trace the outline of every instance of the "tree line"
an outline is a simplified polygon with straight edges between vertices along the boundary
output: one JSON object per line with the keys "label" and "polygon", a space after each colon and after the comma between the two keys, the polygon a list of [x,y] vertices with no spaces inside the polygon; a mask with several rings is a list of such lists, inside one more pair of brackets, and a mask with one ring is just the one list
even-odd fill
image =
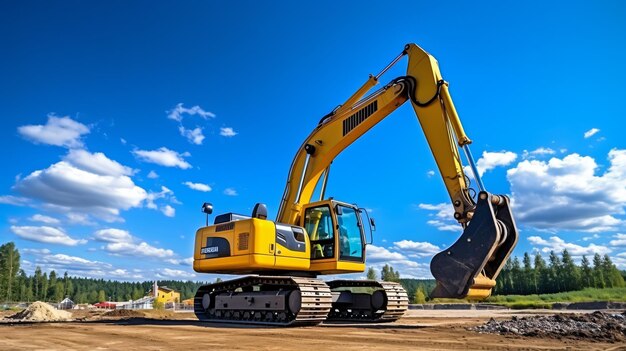
{"label": "tree line", "polygon": [[[602,256],[596,253],[591,261],[583,255],[579,266],[575,263],[571,255],[567,250],[563,250],[560,256],[553,251],[549,252],[548,262],[537,252],[533,257],[525,252],[521,262],[517,256],[509,259],[497,277],[493,295],[522,295],[556,293],[579,290],[586,288],[609,288],[626,286],[625,278],[626,273],[617,269],[608,255]],[[423,303],[429,300],[428,293],[434,289],[436,282],[432,279],[401,279],[399,271],[392,269],[394,268],[387,264],[381,268],[380,280],[398,282],[402,284],[408,295],[411,303]],[[370,266],[367,271],[367,278],[374,280],[378,279],[377,271]]]}
{"label": "tree line", "polygon": [[[105,301],[125,301],[138,299],[146,295],[151,289],[153,285],[152,281],[138,282],[126,282],[87,278],[73,277],[66,272],[61,275],[53,270],[48,273],[42,271],[41,267],[36,267],[34,274],[29,277],[20,267],[20,254],[12,241],[0,246],[0,301],[7,302],[21,302],[44,301],[57,303],[68,297],[76,303],[95,303]],[[172,288],[181,294],[181,300],[193,297],[198,287],[207,283],[186,281],[160,280],[157,285]]]}
{"label": "tree line", "polygon": [[548,262],[537,252],[532,259],[530,254],[524,253],[521,263],[518,257],[508,260],[497,279],[497,284],[494,290],[494,294],[506,295],[513,294],[521,295],[555,293],[577,290],[588,288],[609,288],[626,286],[622,273],[615,266],[608,255],[601,256],[596,252],[591,261],[583,255],[580,264],[576,264],[568,251],[564,249],[559,257],[554,251],[549,252]]}

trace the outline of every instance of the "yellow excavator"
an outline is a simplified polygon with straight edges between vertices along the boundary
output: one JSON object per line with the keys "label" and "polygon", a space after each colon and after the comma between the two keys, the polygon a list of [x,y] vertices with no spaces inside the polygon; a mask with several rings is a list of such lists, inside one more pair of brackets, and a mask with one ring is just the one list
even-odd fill
{"label": "yellow excavator", "polygon": [[[194,312],[201,321],[263,324],[270,325],[313,325],[326,321],[392,322],[402,316],[408,305],[407,293],[399,283],[368,280],[343,280],[325,281],[317,278],[322,275],[363,272],[365,268],[367,238],[366,229],[372,230],[373,222],[364,210],[352,204],[325,197],[331,163],[343,150],[403,104],[410,101],[418,118],[449,194],[456,219],[464,230],[456,243],[432,258],[431,271],[437,283],[430,297],[484,299],[490,295],[497,276],[517,243],[518,234],[507,196],[491,194],[485,190],[469,149],[470,140],[465,133],[448,90],[448,83],[443,80],[435,58],[415,44],[407,44],[401,54],[377,75],[373,75],[344,103],[322,118],[298,150],[290,169],[276,221],[267,220],[267,207],[260,203],[255,206],[250,216],[228,213],[215,216],[213,226],[208,223],[213,207],[209,202],[202,205],[207,217],[207,224],[196,232],[193,268],[196,272],[248,275],[240,278],[201,286],[195,295]],[[404,57],[408,57],[407,74],[391,81],[380,89],[366,96],[382,75]],[[470,186],[461,161],[460,148],[464,153],[479,189],[477,194]],[[312,199],[317,187],[320,198]]]}

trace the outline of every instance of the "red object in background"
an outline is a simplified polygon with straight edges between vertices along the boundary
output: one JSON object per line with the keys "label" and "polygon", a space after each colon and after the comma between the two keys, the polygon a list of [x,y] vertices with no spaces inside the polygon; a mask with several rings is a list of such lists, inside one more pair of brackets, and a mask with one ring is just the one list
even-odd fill
{"label": "red object in background", "polygon": [[116,305],[112,303],[104,302],[101,302],[94,304],[94,307],[101,308],[111,309],[115,309],[116,307]]}

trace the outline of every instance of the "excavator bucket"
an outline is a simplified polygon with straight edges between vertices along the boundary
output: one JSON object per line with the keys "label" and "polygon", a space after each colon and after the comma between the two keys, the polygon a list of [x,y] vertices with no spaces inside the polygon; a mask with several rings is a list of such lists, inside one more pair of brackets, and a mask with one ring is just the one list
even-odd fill
{"label": "excavator bucket", "polygon": [[480,192],[475,210],[471,220],[461,236],[452,246],[434,256],[431,262],[431,271],[436,280],[436,286],[430,294],[430,298],[465,298],[471,300],[481,300],[490,296],[492,289],[496,284],[495,280],[518,241],[518,232],[512,214],[508,197],[501,195],[493,195],[487,192]]}

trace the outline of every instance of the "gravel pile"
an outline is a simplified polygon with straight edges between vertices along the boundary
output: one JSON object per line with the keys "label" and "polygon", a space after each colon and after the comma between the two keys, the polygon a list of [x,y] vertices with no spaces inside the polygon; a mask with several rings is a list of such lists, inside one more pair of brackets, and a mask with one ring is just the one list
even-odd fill
{"label": "gravel pile", "polygon": [[613,342],[622,341],[626,341],[626,312],[613,314],[600,312],[597,311],[589,314],[557,314],[550,316],[524,317],[520,318],[514,316],[511,320],[497,321],[492,318],[486,324],[468,329],[484,333],[488,333],[506,335],[513,335],[537,337],[584,339]]}
{"label": "gravel pile", "polygon": [[33,321],[37,322],[60,321],[66,321],[71,319],[72,314],[68,312],[55,309],[55,308],[48,304],[43,302],[38,301],[34,302],[27,308],[19,312],[14,315],[7,317],[10,319],[32,322]]}

